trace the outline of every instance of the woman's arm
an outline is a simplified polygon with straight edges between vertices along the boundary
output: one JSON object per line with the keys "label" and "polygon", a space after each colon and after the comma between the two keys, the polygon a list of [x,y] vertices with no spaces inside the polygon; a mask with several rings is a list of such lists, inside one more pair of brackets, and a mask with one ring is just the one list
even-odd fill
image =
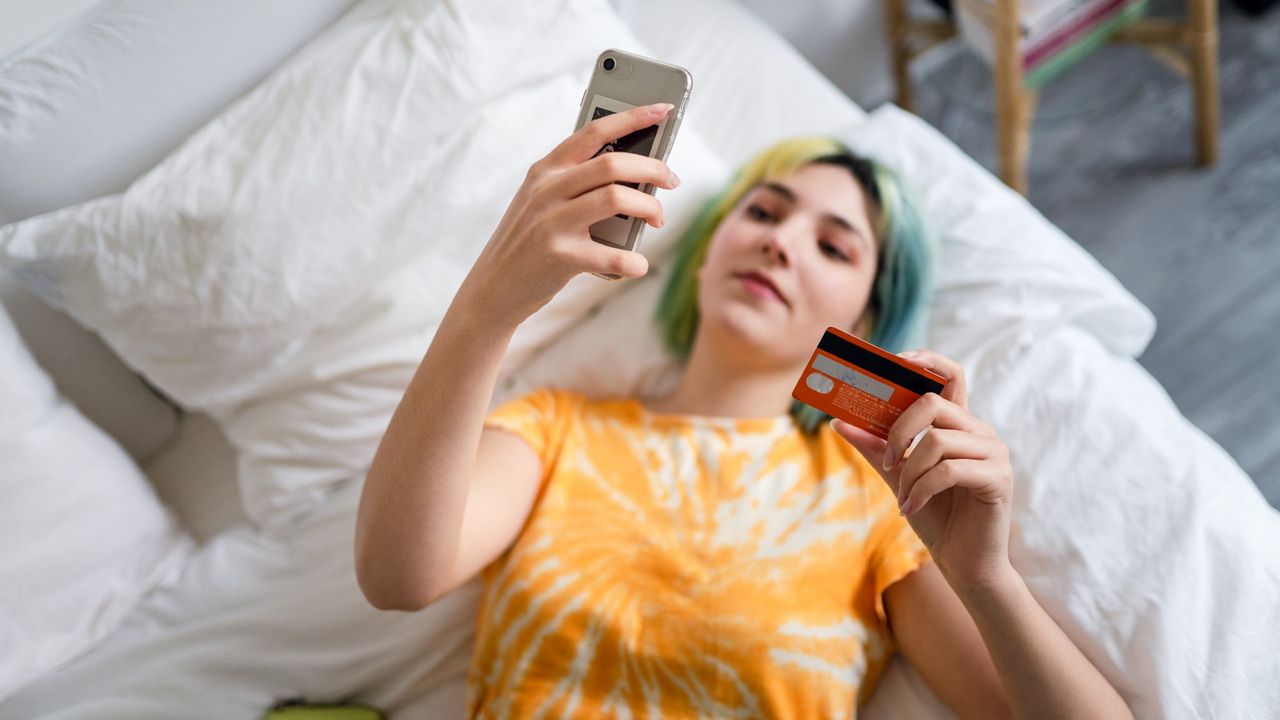
{"label": "woman's arm", "polygon": [[1011,717],[1008,695],[989,651],[968,610],[941,574],[935,563],[928,563],[886,588],[883,597],[891,631],[900,652],[940,699],[961,718],[998,720]]}
{"label": "woman's arm", "polygon": [[[903,356],[951,380],[941,396],[928,393],[903,412],[890,431],[887,441],[836,420],[832,426],[876,467],[898,499],[900,509],[933,556],[937,572],[922,568],[884,592],[894,633],[905,654],[957,712],[984,717],[1006,703],[1014,718],[1132,718],[1119,694],[1042,609],[1008,560],[1008,544],[1013,484],[1009,453],[992,428],[968,413],[964,373],[958,364],[936,353],[917,351]],[[974,694],[1004,694],[990,705]],[[975,648],[974,634],[981,638],[987,657]],[[910,443],[924,433],[913,450]],[[992,683],[992,667],[1000,682]]]}
{"label": "woman's arm", "polygon": [[972,585],[952,582],[982,636],[1006,688],[1015,717],[1060,718],[1133,718],[1132,713],[1118,693],[1036,601],[1021,577],[1011,566],[995,582]]}
{"label": "woman's arm", "polygon": [[901,653],[943,701],[962,718],[1034,717],[1039,718],[1129,718],[1133,717],[1119,695],[1031,596],[1020,576],[1010,567],[1006,586],[968,589],[962,599],[945,579],[935,564],[929,563],[886,589],[884,598],[892,630]]}
{"label": "woman's arm", "polygon": [[[639,217],[656,227],[663,223],[662,207],[654,197],[617,182],[647,183],[671,189],[677,183],[664,162],[632,153],[596,154],[605,143],[658,122],[672,106],[640,107],[598,119],[572,135],[532,167],[503,218],[458,291],[383,436],[367,476],[357,516],[355,547],[357,579],[369,603],[384,609],[419,609],[463,580],[509,543],[527,516],[534,492],[519,478],[509,478],[512,462],[525,469],[530,463],[478,457],[484,422],[502,358],[516,327],[550,299],[573,277],[585,271],[635,277],[645,274],[648,264],[643,255],[598,244],[589,238],[589,225],[619,213]],[[518,439],[490,437],[484,449],[518,453]],[[491,503],[501,482],[520,483],[502,503]]]}
{"label": "woman's arm", "polygon": [[[355,544],[357,579],[369,603],[380,609],[415,610],[424,607],[448,589],[463,530],[462,525],[483,425],[501,360],[516,326],[473,314],[461,292],[446,314],[386,430],[366,478],[357,515]],[[486,327],[486,333],[473,332],[476,327]],[[497,518],[490,518],[490,528],[499,523]]]}

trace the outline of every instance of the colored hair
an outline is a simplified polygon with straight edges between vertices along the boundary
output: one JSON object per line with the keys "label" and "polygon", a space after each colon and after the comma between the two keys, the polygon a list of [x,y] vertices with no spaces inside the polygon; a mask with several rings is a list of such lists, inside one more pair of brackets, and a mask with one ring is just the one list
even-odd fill
{"label": "colored hair", "polygon": [[[704,262],[710,241],[720,223],[752,189],[762,183],[780,180],[811,163],[835,165],[848,169],[870,201],[868,209],[878,247],[878,266],[865,313],[871,313],[872,323],[870,342],[895,352],[923,343],[932,291],[933,237],[910,195],[893,172],[875,160],[857,155],[841,143],[828,137],[807,136],[784,140],[765,149],[739,169],[725,190],[709,199],[679,243],[656,315],[667,349],[684,361],[691,351],[699,321],[697,272]],[[813,434],[830,416],[795,400],[790,413],[805,431]]]}

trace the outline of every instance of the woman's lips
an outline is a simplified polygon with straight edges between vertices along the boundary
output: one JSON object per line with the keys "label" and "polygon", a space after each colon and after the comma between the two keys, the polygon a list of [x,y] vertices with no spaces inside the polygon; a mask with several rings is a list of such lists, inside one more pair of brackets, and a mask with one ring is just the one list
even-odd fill
{"label": "woman's lips", "polygon": [[771,299],[785,304],[785,301],[772,285],[755,275],[749,273],[738,276],[740,280],[749,291],[758,296],[767,299]]}

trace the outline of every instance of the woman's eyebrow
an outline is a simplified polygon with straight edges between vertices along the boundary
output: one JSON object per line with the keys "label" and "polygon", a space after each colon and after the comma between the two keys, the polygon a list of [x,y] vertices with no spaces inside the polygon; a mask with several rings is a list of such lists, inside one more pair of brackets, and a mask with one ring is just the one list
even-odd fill
{"label": "woman's eyebrow", "polygon": [[[823,220],[829,222],[863,240],[866,244],[871,244],[870,239],[866,237],[862,231],[844,218],[835,214],[827,213],[823,215]],[[793,205],[797,200],[797,195],[789,188],[777,182],[766,182],[760,186],[781,196]]]}
{"label": "woman's eyebrow", "polygon": [[785,199],[792,203],[796,202],[796,194],[789,188],[777,182],[767,182],[762,184],[763,188],[770,190],[780,195]]}

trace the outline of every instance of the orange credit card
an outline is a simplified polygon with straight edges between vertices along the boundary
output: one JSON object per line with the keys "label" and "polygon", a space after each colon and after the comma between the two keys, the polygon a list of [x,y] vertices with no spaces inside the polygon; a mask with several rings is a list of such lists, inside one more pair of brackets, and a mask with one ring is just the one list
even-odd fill
{"label": "orange credit card", "polygon": [[939,375],[914,365],[891,353],[834,327],[828,327],[793,391],[793,398],[886,440],[890,428],[902,412],[921,396],[930,392],[941,394],[948,381]]}

